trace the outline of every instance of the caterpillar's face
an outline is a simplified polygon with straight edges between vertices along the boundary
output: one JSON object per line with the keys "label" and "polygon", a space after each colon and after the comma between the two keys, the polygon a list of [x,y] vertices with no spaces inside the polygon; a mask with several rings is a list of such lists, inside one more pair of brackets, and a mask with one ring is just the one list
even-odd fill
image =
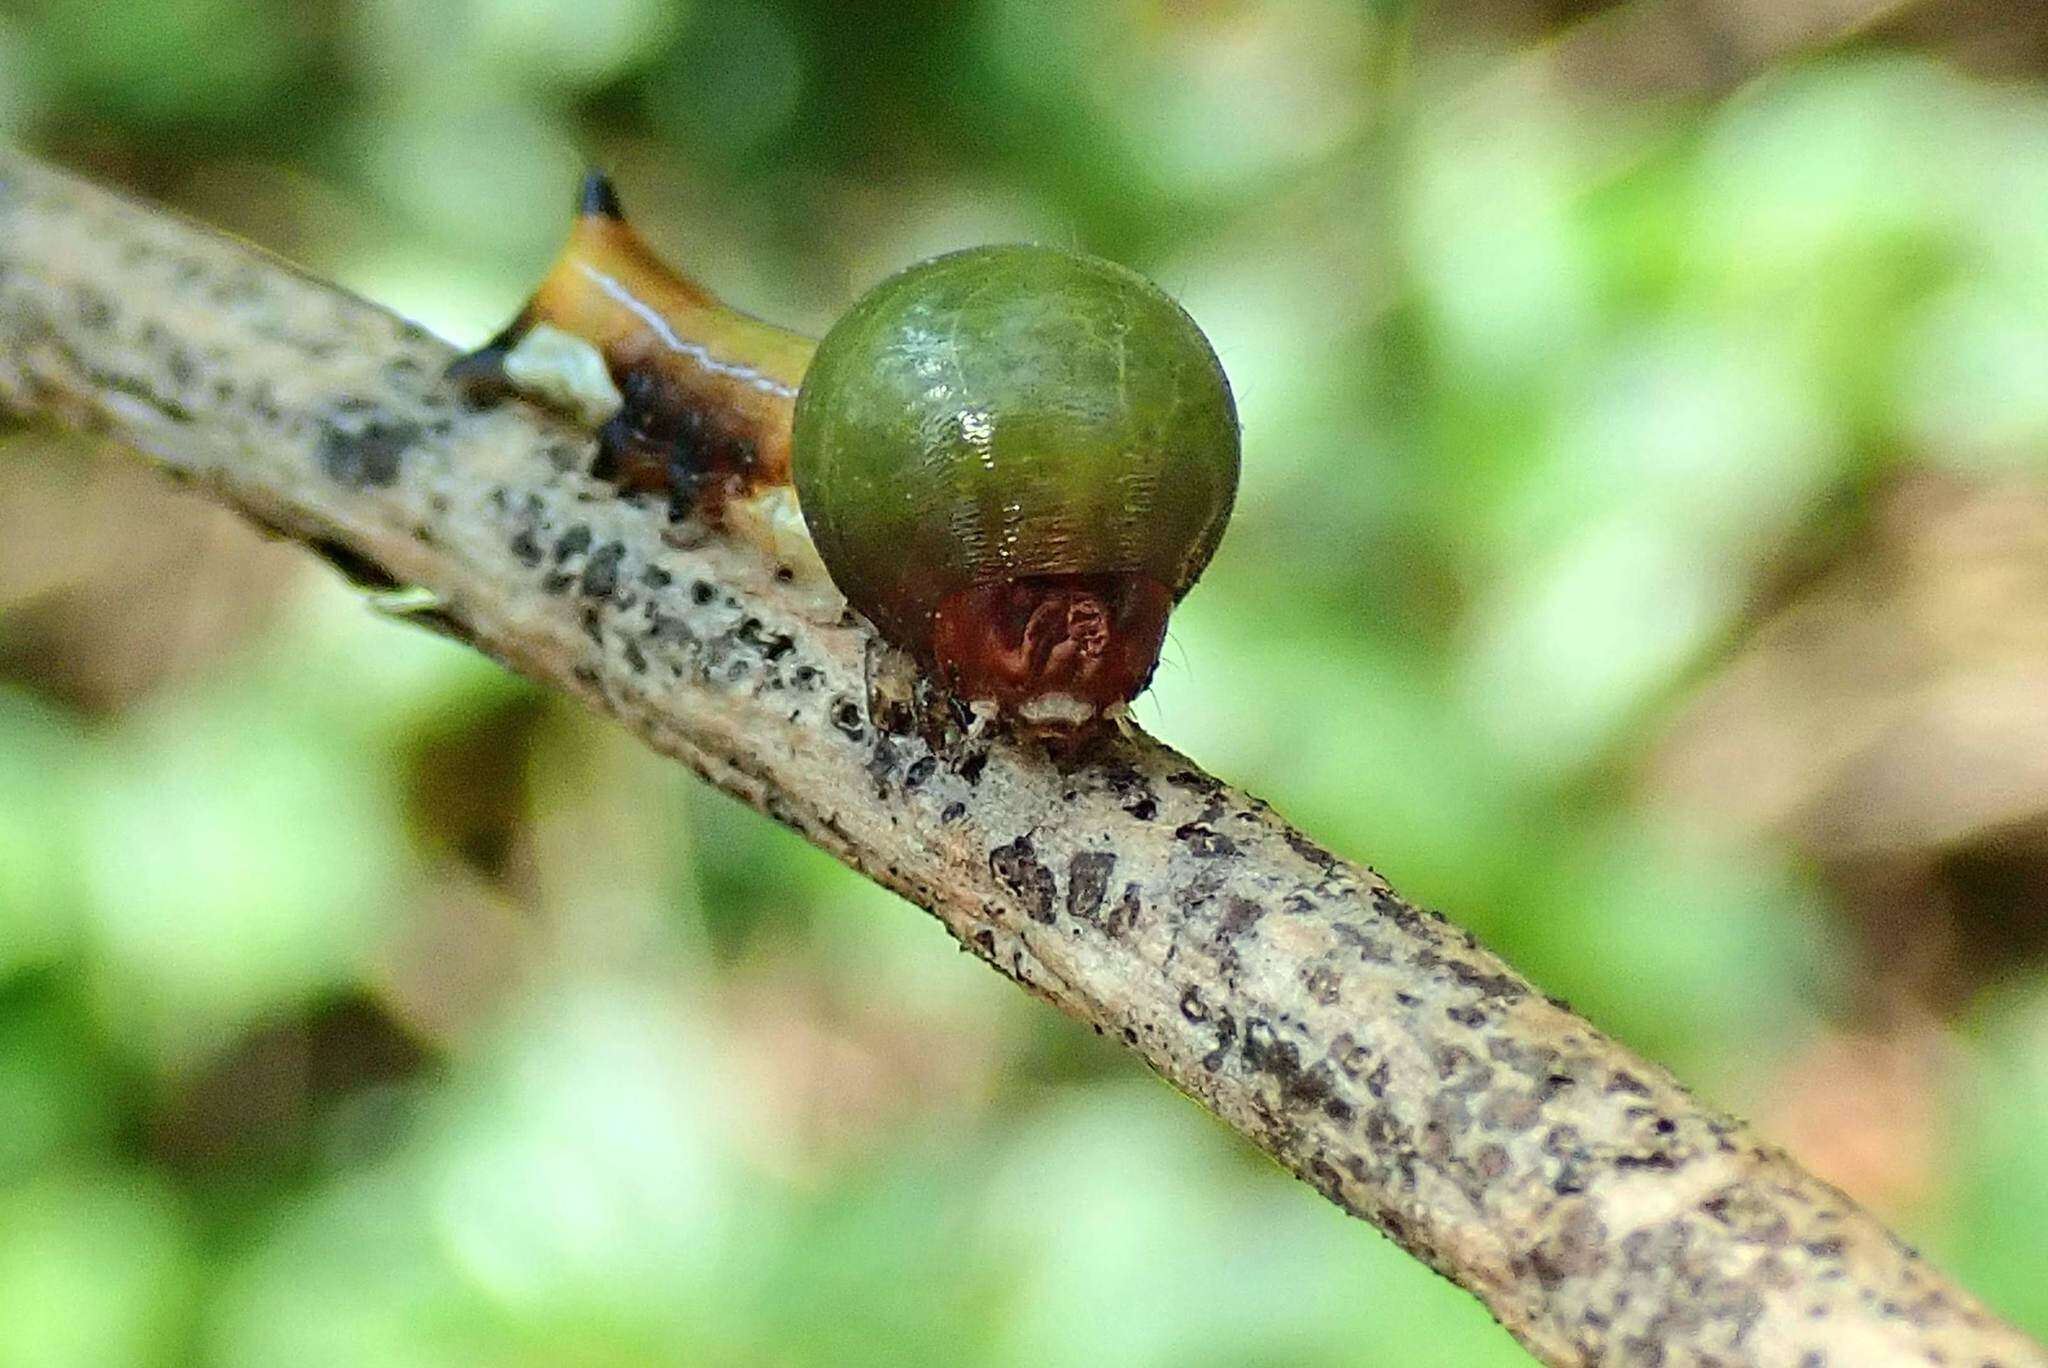
{"label": "caterpillar's face", "polygon": [[921,264],[885,282],[856,305],[823,340],[797,399],[793,466],[804,517],[836,585],[891,641],[912,651],[960,698],[991,703],[1035,732],[1081,731],[1116,711],[1150,681],[1170,609],[1209,561],[1231,506],[1238,472],[1238,427],[1228,385],[1209,345],[1186,314],[1149,282],[1116,265],[1051,249],[1014,245],[970,250]]}
{"label": "caterpillar's face", "polygon": [[1117,710],[1144,688],[1155,668],[1173,599],[1165,586],[1141,574],[1031,576],[980,583],[946,597],[936,610],[931,654],[939,677],[957,697],[994,703],[1000,711],[1039,733],[1060,734],[1083,731]]}

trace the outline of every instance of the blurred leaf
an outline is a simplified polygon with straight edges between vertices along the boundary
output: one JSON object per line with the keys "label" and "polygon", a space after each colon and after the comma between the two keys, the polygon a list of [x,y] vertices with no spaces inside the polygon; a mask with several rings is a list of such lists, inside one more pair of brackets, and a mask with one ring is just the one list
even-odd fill
{"label": "blurred leaf", "polygon": [[468,0],[467,6],[485,50],[547,84],[593,84],[615,78],[647,59],[669,31],[691,12],[689,0]]}
{"label": "blurred leaf", "polygon": [[1370,97],[1362,85],[1374,29],[1356,7],[1331,0],[1241,0],[1179,11],[1160,0],[1106,6],[1089,0],[987,0],[983,40],[990,65],[1020,107],[1011,117],[1027,117],[1059,142],[1085,150],[1161,195],[1201,196],[1240,192],[1259,178],[1315,161],[1361,131]]}
{"label": "blurred leaf", "polygon": [[[1572,40],[1499,50],[1548,22],[1504,4],[1431,9],[1411,1],[339,0],[30,0],[0,16],[0,129],[255,238],[468,342],[502,323],[558,248],[585,164],[618,168],[637,222],[683,265],[762,314],[822,329],[866,284],[916,256],[985,239],[1090,245],[1151,272],[1203,322],[1233,379],[1246,431],[1244,491],[1222,554],[1180,613],[1142,721],[1485,936],[1540,982],[1739,1109],[1873,986],[1850,976],[1882,952],[1835,868],[1807,871],[1789,842],[1680,828],[1635,777],[1679,717],[1712,726],[1689,682],[1724,669],[1758,621],[1795,655],[1817,643],[1775,605],[1872,515],[1893,469],[1943,462],[1956,485],[2048,467],[2048,102],[2019,8],[1993,6],[2002,82],[1962,74],[1971,50],[1849,51],[1778,63],[1712,101],[1655,91],[1660,71],[1724,70],[1752,33],[1705,53],[1617,47],[1597,74],[1570,65]],[[10,673],[0,715],[0,1364],[187,1362],[186,1299],[204,1299],[209,1360],[228,1365],[1083,1363],[1456,1365],[1526,1361],[1469,1301],[1238,1147],[1119,1052],[985,973],[936,926],[809,846],[468,651],[384,620],[324,574],[267,631],[191,634],[177,668],[97,619],[122,606],[123,518],[151,519],[154,495],[33,439],[8,446]],[[2044,1329],[2039,967],[2012,958],[2036,864],[2002,827],[1969,853],[2011,885],[1953,925],[2015,981],[1980,1014],[1981,1074],[1949,1113],[1952,1202],[1916,1215],[1992,1299]],[[1969,615],[2033,582],[1999,570],[2023,498],[1956,526],[1943,593],[1900,609],[1874,563],[1858,640],[1879,664],[2025,628]],[[411,1031],[403,1073],[337,1083],[315,1042],[337,1002],[375,1002]],[[207,1088],[293,1161],[197,1176],[178,1136]],[[1886,683],[1874,678],[1785,705],[1743,742],[1833,765],[1819,717]],[[1942,800],[1917,727],[1848,792]],[[1928,848],[1860,872],[1890,908],[1959,854]],[[1761,778],[1726,758],[1693,787],[1731,824]],[[262,1057],[293,1114],[272,1117],[237,1062]],[[1991,737],[2002,715],[1965,690],[1943,700]],[[1801,820],[1846,830],[1890,809],[1877,800]],[[65,690],[89,654],[130,689]],[[2023,711],[2027,680],[1971,683]],[[1971,23],[1955,7],[1919,7],[1922,29]]]}
{"label": "blurred leaf", "polygon": [[28,0],[39,63],[77,96],[105,113],[145,126],[156,120],[186,120],[225,125],[269,107],[304,56],[298,49],[302,34],[287,12],[274,13],[267,22],[252,22],[245,6],[236,0],[154,0],[148,4],[107,3],[103,0]]}
{"label": "blurred leaf", "polygon": [[1527,1357],[1470,1300],[1399,1251],[1266,1166],[1237,1171],[1240,1154],[1210,1125],[1163,1090],[1123,1086],[1071,1094],[1008,1141],[983,1195],[984,1236],[1014,1286],[1005,1343],[991,1362],[1024,1365],[1221,1365],[1251,1362],[1279,1365],[1523,1364]]}
{"label": "blurred leaf", "polygon": [[398,806],[388,777],[358,764],[354,753],[315,732],[283,727],[242,701],[171,708],[117,736],[88,773],[90,820],[96,841],[119,856],[89,866],[90,916],[97,970],[109,1012],[145,1045],[175,1057],[249,1018],[356,975],[390,913],[403,863]]}
{"label": "blurred leaf", "polygon": [[0,1364],[25,1368],[139,1368],[188,1361],[182,1350],[194,1272],[192,1243],[179,1206],[159,1182],[131,1170],[108,1172],[55,1172],[0,1192]]}
{"label": "blurred leaf", "polygon": [[2048,1097],[2048,995],[2037,982],[2005,992],[1988,1005],[1978,1021],[1983,1046],[1982,1069],[1974,1077],[1953,1130],[1956,1142],[1954,1203],[1941,1236],[1941,1257],[1996,1309],[2036,1335],[2048,1335],[2048,1245],[2041,1236],[2048,1227]]}
{"label": "blurred leaf", "polygon": [[0,986],[0,1114],[7,1122],[0,1130],[0,1190],[29,1181],[41,1167],[57,1164],[64,1154],[78,1155],[112,1138],[121,1118],[123,1070],[100,1049],[94,1024],[71,977],[48,973],[17,977]]}
{"label": "blurred leaf", "polygon": [[72,949],[76,942],[86,834],[77,820],[76,774],[88,752],[85,738],[53,711],[0,686],[0,981],[21,967],[49,961]]}
{"label": "blurred leaf", "polygon": [[1897,388],[1904,426],[1918,446],[1933,456],[1982,471],[2014,466],[2048,470],[2048,298],[2037,277],[2031,283],[1996,277],[1966,285],[1930,303],[1903,349]]}
{"label": "blurred leaf", "polygon": [[607,985],[603,991],[569,989],[543,997],[458,1073],[402,1152],[369,1169],[345,1175],[291,1210],[245,1264],[216,1323],[216,1345],[224,1364],[454,1364],[508,1356],[535,1361],[625,1365],[699,1359],[705,1346],[731,1342],[731,1302],[747,1261],[733,1257],[735,1240],[774,1240],[771,1197],[741,1186],[726,1149],[729,1120],[717,1060],[683,1015],[659,999]]}
{"label": "blurred leaf", "polygon": [[798,112],[804,92],[806,53],[783,8],[762,0],[725,0],[700,8],[648,80],[644,95],[648,120],[691,159],[741,163],[787,129]]}
{"label": "blurred leaf", "polygon": [[508,86],[475,80],[451,87],[435,81],[393,95],[378,117],[361,127],[354,146],[364,179],[417,228],[476,253],[500,252],[533,262],[537,273],[557,250],[570,222],[574,191],[588,163],[571,131],[554,111],[536,107]]}
{"label": "blurred leaf", "polygon": [[1764,1075],[1770,1054],[1787,1052],[1799,1039],[1801,1026],[1837,993],[1845,958],[1814,891],[1762,847],[1710,838],[1652,820],[1616,818],[1603,829],[1591,823],[1566,844],[1554,866],[1525,871],[1532,894],[1523,919],[1494,931],[1511,957],[1591,1020],[1710,1092],[1713,1081],[1752,1086]]}
{"label": "blurred leaf", "polygon": [[48,95],[45,72],[36,57],[31,34],[18,18],[0,14],[0,132],[13,133],[27,126],[40,111]]}

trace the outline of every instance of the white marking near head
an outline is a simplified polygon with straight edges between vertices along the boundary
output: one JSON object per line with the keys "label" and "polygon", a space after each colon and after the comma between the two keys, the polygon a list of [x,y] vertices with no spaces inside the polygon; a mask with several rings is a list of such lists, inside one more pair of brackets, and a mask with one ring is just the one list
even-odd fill
{"label": "white marking near head", "polygon": [[714,355],[706,345],[683,340],[663,316],[613,277],[583,262],[575,262],[576,267],[604,293],[636,315],[671,350],[690,357],[711,372],[736,379],[760,391],[783,398],[794,398],[796,389],[753,367],[724,360]]}
{"label": "white marking near head", "polygon": [[505,378],[519,391],[560,409],[593,428],[602,424],[618,412],[624,404],[601,354],[589,342],[543,322],[530,329],[503,359]]}
{"label": "white marking near head", "polygon": [[1051,693],[1032,698],[1016,709],[1019,718],[1029,724],[1078,726],[1095,718],[1098,711],[1082,699],[1066,693]]}

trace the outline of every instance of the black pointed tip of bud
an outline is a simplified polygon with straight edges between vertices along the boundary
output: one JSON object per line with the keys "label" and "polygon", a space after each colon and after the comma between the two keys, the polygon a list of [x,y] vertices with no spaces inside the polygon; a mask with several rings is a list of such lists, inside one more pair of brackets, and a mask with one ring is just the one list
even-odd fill
{"label": "black pointed tip of bud", "polygon": [[578,211],[585,216],[617,220],[622,220],[624,216],[615,187],[609,177],[599,170],[592,170],[587,175],[583,184]]}

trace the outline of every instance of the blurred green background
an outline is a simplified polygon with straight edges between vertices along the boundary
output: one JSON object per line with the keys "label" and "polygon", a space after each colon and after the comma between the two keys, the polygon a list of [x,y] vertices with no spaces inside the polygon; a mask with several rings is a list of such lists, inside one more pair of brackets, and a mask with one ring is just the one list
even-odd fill
{"label": "blurred green background", "polygon": [[[1248,444],[1240,515],[1184,612],[1142,722],[1477,931],[1535,977],[1882,1212],[2010,1317],[2048,1335],[2048,12],[2030,0],[1697,0],[1609,5],[1579,0],[308,0],[13,0],[0,8],[0,136],[268,245],[466,343],[507,318],[555,251],[582,166],[603,163],[660,247],[744,308],[817,330],[886,271],[944,247],[1011,238],[1076,244],[1139,266],[1180,296],[1213,337],[1239,391]],[[1273,1169],[1141,1068],[960,955],[936,925],[597,723],[449,644],[378,619],[329,574],[81,438],[20,431],[0,440],[0,1365],[1260,1364],[1511,1365],[1528,1360],[1470,1301]]]}

